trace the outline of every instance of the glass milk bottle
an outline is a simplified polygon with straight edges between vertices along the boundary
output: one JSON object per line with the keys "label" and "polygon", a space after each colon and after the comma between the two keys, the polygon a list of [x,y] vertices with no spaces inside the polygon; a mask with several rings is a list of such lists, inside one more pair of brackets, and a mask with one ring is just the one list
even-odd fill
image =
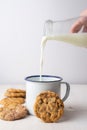
{"label": "glass milk bottle", "polygon": [[57,21],[47,20],[44,25],[44,35],[42,39],[42,44],[44,44],[48,41],[46,40],[54,40],[61,41],[71,44],[82,47],[85,47],[86,49],[87,45],[87,33],[85,32],[83,32],[83,25],[82,27],[78,33],[71,33],[70,30],[72,26],[78,19],[82,19],[84,17],[76,17],[78,18],[66,19],[68,20]]}
{"label": "glass milk bottle", "polygon": [[87,48],[87,33],[84,33],[83,30],[84,27],[82,25],[82,27],[78,33],[71,33],[70,30],[74,23],[79,19],[84,18],[82,17],[76,17],[78,18],[74,18],[61,21],[57,21],[47,20],[44,25],[44,36],[42,37],[41,46],[41,50],[40,65],[40,76],[41,78],[43,67],[43,61],[44,61],[43,59],[44,49],[48,40],[55,40],[68,43],[68,44],[72,44],[76,46]]}

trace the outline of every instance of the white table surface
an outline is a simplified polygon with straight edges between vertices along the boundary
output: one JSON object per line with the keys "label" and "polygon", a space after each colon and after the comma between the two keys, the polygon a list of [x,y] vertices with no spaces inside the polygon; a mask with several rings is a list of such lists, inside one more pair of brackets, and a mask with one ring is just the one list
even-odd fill
{"label": "white table surface", "polygon": [[[45,123],[41,121],[41,120],[34,116],[30,116],[30,115],[27,117],[23,119],[14,121],[6,121],[0,120],[0,130],[87,130],[87,85],[71,85],[70,84],[71,88],[70,94],[68,98],[65,102],[64,105],[65,103],[65,110],[64,114],[60,120],[56,123]],[[0,99],[2,98],[4,93],[7,88],[15,88],[13,87],[20,88],[24,88],[24,86],[22,85],[0,85]]]}

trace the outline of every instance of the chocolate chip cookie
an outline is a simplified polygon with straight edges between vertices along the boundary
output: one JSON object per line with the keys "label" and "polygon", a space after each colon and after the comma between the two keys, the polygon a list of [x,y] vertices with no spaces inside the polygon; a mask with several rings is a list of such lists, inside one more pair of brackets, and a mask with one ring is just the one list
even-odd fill
{"label": "chocolate chip cookie", "polygon": [[13,93],[15,92],[5,92],[4,96],[5,95],[7,97],[21,97],[25,98],[26,94],[21,92],[19,93],[15,93],[17,92]]}
{"label": "chocolate chip cookie", "polygon": [[0,100],[0,104],[4,105],[5,106],[9,105],[10,104],[14,104],[12,103],[17,104],[22,104],[26,101],[25,100],[24,98],[2,98],[4,99]]}
{"label": "chocolate chip cookie", "polygon": [[8,91],[6,92],[18,93],[26,93],[26,91],[21,89],[10,88],[6,90]]}
{"label": "chocolate chip cookie", "polygon": [[41,119],[45,122],[52,123],[50,122],[55,122],[60,119],[63,114],[64,110],[64,103],[63,102],[55,92],[47,91],[41,93],[37,96],[34,106],[34,111],[36,116]]}
{"label": "chocolate chip cookie", "polygon": [[28,115],[28,111],[25,106],[19,104],[13,107],[4,107],[0,108],[0,119],[8,121],[12,121],[20,119],[26,117]]}

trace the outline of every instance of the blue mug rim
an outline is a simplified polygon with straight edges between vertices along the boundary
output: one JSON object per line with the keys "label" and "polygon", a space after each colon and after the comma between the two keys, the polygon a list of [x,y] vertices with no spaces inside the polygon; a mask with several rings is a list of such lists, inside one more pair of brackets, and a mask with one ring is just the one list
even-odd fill
{"label": "blue mug rim", "polygon": [[59,82],[64,79],[59,76],[49,75],[41,75],[43,77],[48,77],[55,78],[55,80],[50,81],[52,80],[48,81],[42,81],[38,80],[40,81],[32,80],[31,79],[31,78],[36,77],[40,77],[40,75],[31,75],[32,76],[28,76],[24,79],[27,81],[32,82],[44,83],[55,82]]}

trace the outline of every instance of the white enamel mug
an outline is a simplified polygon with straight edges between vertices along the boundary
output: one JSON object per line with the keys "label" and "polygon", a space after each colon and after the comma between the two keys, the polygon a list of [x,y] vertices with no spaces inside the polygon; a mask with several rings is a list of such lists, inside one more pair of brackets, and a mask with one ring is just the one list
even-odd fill
{"label": "white enamel mug", "polygon": [[55,92],[61,97],[61,84],[65,84],[66,85],[66,89],[65,96],[61,99],[64,101],[68,98],[70,91],[70,85],[66,82],[62,82],[62,78],[57,76],[46,75],[42,75],[41,80],[40,82],[40,75],[31,75],[33,76],[29,76],[25,78],[26,82],[26,104],[30,114],[34,115],[34,108],[33,110],[34,106],[35,100],[38,94],[39,94],[44,91],[49,91],[47,90]]}

